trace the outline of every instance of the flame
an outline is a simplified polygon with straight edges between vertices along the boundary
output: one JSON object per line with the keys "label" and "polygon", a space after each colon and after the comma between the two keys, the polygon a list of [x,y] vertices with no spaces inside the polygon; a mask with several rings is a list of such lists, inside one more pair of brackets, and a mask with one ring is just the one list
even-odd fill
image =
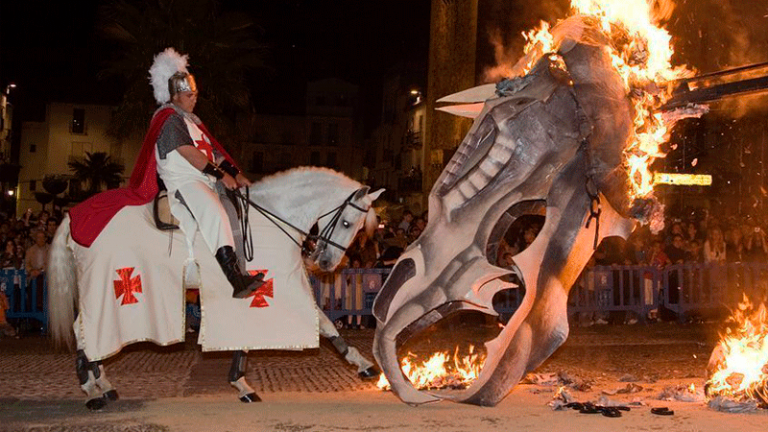
{"label": "flame", "polygon": [[[407,356],[401,360],[401,369],[416,389],[439,389],[449,387],[465,387],[471,384],[479,376],[485,361],[485,356],[475,352],[475,347],[470,345],[466,356],[459,356],[459,347],[457,346],[452,356],[447,351],[435,353],[425,361],[418,364],[417,355],[409,352]],[[378,389],[386,390],[390,388],[389,382],[382,373],[377,384]]]}
{"label": "flame", "polygon": [[[625,152],[625,165],[630,181],[629,199],[645,198],[653,192],[653,175],[649,168],[655,160],[666,156],[660,149],[660,145],[668,140],[671,127],[678,118],[666,118],[657,111],[671,98],[673,81],[693,75],[693,71],[682,66],[673,67],[670,60],[674,52],[670,34],[659,24],[670,17],[674,4],[668,0],[571,0],[571,12],[592,24],[608,41],[605,49],[622,81],[634,108],[634,130]],[[553,34],[548,23],[541,22],[540,27],[522,34],[527,43],[524,49],[525,55],[512,70],[516,74],[526,74],[542,55],[556,51],[563,40],[574,36],[569,28],[562,29],[562,34]]]}
{"label": "flame", "polygon": [[721,357],[717,359],[716,370],[707,382],[707,393],[709,397],[726,396],[741,401],[756,400],[768,405],[768,315],[764,302],[756,309],[745,294],[743,299],[728,321],[735,324],[735,328],[728,328],[725,335],[721,335],[721,339],[715,350],[720,350]]}

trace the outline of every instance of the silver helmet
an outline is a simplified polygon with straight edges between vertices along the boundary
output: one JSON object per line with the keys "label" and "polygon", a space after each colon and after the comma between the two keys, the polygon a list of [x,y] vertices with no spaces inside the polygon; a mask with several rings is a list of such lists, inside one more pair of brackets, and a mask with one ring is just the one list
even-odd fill
{"label": "silver helmet", "polygon": [[168,81],[168,85],[169,93],[171,98],[178,93],[186,91],[197,92],[197,88],[195,80],[193,75],[186,72],[180,72],[177,72],[170,77]]}

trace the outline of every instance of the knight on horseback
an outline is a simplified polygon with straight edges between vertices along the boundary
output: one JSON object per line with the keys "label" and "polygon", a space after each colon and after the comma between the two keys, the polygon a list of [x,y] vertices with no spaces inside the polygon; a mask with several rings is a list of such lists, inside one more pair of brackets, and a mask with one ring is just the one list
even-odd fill
{"label": "knight on horseback", "polygon": [[[186,71],[186,56],[180,56],[170,48],[156,56],[150,72],[155,98],[161,106],[156,113],[169,109],[173,110],[162,125],[155,149],[157,173],[168,190],[172,214],[180,221],[179,225],[190,243],[194,237],[195,230],[199,229],[204,240],[215,257],[232,286],[234,298],[245,298],[263,284],[264,274],[250,276],[240,268],[235,251],[235,244],[229,219],[216,191],[216,181],[229,190],[251,185],[250,181],[244,176],[211,137],[193,111],[197,101],[197,86],[193,76]],[[179,69],[173,72],[173,65]]]}
{"label": "knight on horseback", "polygon": [[[235,250],[235,242],[230,220],[217,191],[217,182],[230,191],[252,183],[241,173],[232,159],[193,112],[197,101],[198,90],[194,77],[187,70],[187,55],[180,55],[171,47],[156,55],[149,71],[155,99],[160,106],[154,114],[128,188],[122,191],[146,201],[153,199],[158,189],[158,176],[168,193],[171,214],[179,221],[178,225],[186,236],[188,250],[192,252],[195,233],[199,228],[202,237],[232,286],[234,298],[246,298],[264,283],[264,274],[249,275],[240,266]],[[88,246],[98,234],[99,224],[77,222],[95,219],[92,213],[102,211],[99,204],[90,200],[73,209],[72,236],[80,244]],[[94,200],[125,201],[125,197],[113,197],[109,194],[93,197]]]}

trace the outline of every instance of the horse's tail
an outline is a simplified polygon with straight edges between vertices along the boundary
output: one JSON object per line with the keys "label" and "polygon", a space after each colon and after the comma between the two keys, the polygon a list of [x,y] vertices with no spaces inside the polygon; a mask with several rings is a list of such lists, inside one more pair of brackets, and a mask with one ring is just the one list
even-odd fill
{"label": "horse's tail", "polygon": [[77,296],[76,265],[73,252],[67,245],[70,229],[69,216],[66,216],[54,235],[50,250],[47,271],[48,285],[49,327],[56,348],[65,347],[71,350],[74,346],[74,340],[73,325],[75,317],[75,303]]}

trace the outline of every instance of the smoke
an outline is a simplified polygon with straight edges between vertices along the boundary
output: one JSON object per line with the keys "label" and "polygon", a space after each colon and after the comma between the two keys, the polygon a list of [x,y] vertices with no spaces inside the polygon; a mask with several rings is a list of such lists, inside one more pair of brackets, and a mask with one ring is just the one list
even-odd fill
{"label": "smoke", "polygon": [[552,23],[567,17],[570,0],[545,0],[539,3],[535,2],[514,2],[507,0],[489,0],[479,2],[478,21],[479,36],[478,41],[478,81],[485,83],[498,81],[503,78],[514,76],[513,67],[522,56],[524,47],[526,43],[522,33],[539,26],[541,21]]}
{"label": "smoke", "polygon": [[[768,4],[763,0],[683,0],[678,2],[677,8],[670,20],[668,27],[673,37],[676,52],[675,61],[688,64],[702,73],[711,72],[758,63],[768,62],[768,34],[765,30],[768,25]],[[731,97],[712,106],[714,112],[727,117],[739,118],[755,110],[768,108],[768,97],[764,95]],[[761,73],[768,73],[768,68]]]}

